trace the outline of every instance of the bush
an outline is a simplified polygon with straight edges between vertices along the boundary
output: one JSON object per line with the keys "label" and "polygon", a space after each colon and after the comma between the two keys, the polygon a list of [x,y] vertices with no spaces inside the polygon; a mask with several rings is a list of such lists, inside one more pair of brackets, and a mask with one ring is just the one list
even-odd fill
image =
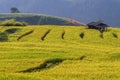
{"label": "bush", "polygon": [[0,32],[0,42],[4,42],[8,40],[8,36],[7,33],[3,32]]}
{"label": "bush", "polygon": [[85,35],[83,31],[80,35],[81,38],[83,39]]}
{"label": "bush", "polygon": [[24,22],[20,22],[13,19],[9,19],[11,20],[7,20],[0,22],[0,26],[26,26],[28,24]]}
{"label": "bush", "polygon": [[9,29],[5,30],[6,33],[11,34],[12,34],[18,31],[20,29],[16,28],[11,28],[13,29]]}

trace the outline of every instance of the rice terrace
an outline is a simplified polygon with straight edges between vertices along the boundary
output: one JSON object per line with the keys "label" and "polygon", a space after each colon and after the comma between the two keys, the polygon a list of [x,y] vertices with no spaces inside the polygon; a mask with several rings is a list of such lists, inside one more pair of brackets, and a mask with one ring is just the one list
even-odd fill
{"label": "rice terrace", "polygon": [[39,26],[23,26],[19,27],[17,26],[12,26],[8,27],[2,26],[0,28],[0,41],[1,39],[0,46],[0,80],[119,80],[120,78],[120,29],[116,28],[108,28],[108,30],[107,31],[103,33],[103,37],[101,37],[101,33],[97,30],[93,29],[88,29],[87,27],[83,26],[64,26],[46,25],[43,25]]}
{"label": "rice terrace", "polygon": [[110,1],[102,0],[1,0],[0,3],[1,7],[0,8],[0,80],[120,80],[120,28],[116,26],[120,26],[120,21],[118,16],[120,16],[119,12],[120,6],[120,2],[116,0],[108,0]]}

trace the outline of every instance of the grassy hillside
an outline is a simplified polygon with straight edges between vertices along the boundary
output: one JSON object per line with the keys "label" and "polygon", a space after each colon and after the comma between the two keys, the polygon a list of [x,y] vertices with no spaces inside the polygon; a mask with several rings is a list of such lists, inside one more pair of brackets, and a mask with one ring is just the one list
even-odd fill
{"label": "grassy hillside", "polygon": [[[17,27],[0,27],[0,31],[1,33],[5,33],[4,35],[7,35],[6,41],[5,39],[0,42],[0,80],[53,80],[119,80],[120,78],[120,67],[119,69],[120,63],[120,29],[116,28],[109,28],[108,31],[101,34],[98,30],[88,29],[85,27],[77,27],[73,26],[69,27],[63,26],[52,26],[48,25],[50,26],[39,26]],[[1,38],[6,37],[6,36],[4,36]]]}
{"label": "grassy hillside", "polygon": [[82,23],[81,23],[71,19],[72,20],[68,19],[59,17],[46,15],[41,14],[37,14],[23,13],[13,13],[9,14],[7,13],[3,13],[5,14],[0,14],[0,21],[2,21],[8,19],[14,19],[18,21],[22,21],[23,23],[23,21],[28,23],[30,25],[86,25]]}

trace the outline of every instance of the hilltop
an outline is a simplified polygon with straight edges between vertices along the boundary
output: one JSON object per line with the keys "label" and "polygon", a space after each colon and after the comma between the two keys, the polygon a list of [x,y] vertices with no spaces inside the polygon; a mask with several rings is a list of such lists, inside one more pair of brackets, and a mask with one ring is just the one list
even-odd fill
{"label": "hilltop", "polygon": [[82,23],[78,21],[71,19],[54,16],[52,16],[41,14],[37,14],[23,13],[13,13],[9,14],[11,13],[7,14],[9,13],[3,13],[5,14],[0,14],[0,21],[3,21],[7,19],[14,19],[18,21],[19,21],[23,22],[21,21],[28,23],[30,25],[70,25],[79,26],[83,26],[84,25],[84,26],[86,25]]}

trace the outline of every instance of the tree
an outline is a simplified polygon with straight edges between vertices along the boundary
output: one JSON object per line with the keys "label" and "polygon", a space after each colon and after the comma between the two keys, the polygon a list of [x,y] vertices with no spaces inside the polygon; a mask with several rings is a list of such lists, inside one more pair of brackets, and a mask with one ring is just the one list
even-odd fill
{"label": "tree", "polygon": [[11,13],[20,13],[20,12],[16,7],[12,7],[11,9]]}

